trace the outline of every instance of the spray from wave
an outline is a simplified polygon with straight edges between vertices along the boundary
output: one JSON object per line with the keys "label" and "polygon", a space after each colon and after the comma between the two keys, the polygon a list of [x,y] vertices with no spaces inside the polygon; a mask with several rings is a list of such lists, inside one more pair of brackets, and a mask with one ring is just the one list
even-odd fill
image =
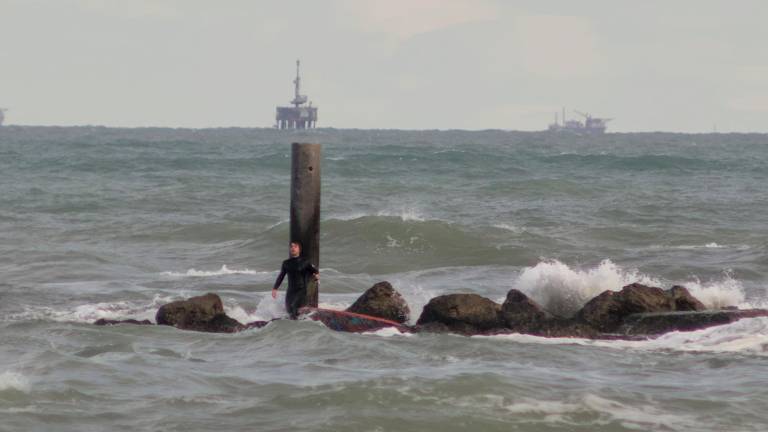
{"label": "spray from wave", "polygon": [[667,288],[674,284],[684,285],[709,308],[715,309],[734,305],[742,307],[752,307],[745,303],[745,296],[742,284],[727,273],[722,279],[703,282],[696,278],[686,281],[671,283],[643,274],[636,270],[626,270],[607,259],[594,268],[584,270],[574,269],[557,260],[548,260],[524,269],[514,284],[514,288],[526,293],[550,312],[556,315],[568,317],[572,316],[588,301],[606,290],[619,291],[622,287],[635,282]]}
{"label": "spray from wave", "polygon": [[593,269],[583,270],[576,270],[557,260],[548,260],[524,269],[515,283],[515,288],[528,294],[550,312],[556,315],[569,317],[573,315],[590,299],[607,290],[619,290],[624,286],[634,282],[656,285],[660,285],[659,281],[634,271],[625,271],[611,261],[606,259]]}

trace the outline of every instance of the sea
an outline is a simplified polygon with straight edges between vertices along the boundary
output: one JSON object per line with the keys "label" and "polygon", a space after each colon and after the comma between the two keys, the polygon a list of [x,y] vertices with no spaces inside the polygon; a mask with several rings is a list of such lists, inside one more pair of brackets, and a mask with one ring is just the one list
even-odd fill
{"label": "sea", "polygon": [[520,289],[553,313],[570,316],[593,296],[637,281],[665,288],[683,284],[709,307],[767,308],[768,302],[768,134],[613,133],[591,136],[493,130],[478,131],[316,130],[295,132],[244,128],[202,129],[8,126],[0,128],[0,431],[768,431],[768,318],[754,318],[694,332],[673,332],[648,341],[609,341],[512,335],[471,337],[445,334],[401,334],[393,329],[361,334],[335,332],[312,320],[282,320],[236,334],[211,334],[158,326],[93,326],[95,319],[154,319],[158,306],[211,291],[222,298],[227,314],[242,322],[285,317],[282,289],[276,301],[269,294],[282,260],[288,256],[291,142],[321,143],[320,305],[344,309],[375,282],[388,281],[407,299],[414,324],[426,303],[437,295],[472,292],[502,303],[509,289]]}

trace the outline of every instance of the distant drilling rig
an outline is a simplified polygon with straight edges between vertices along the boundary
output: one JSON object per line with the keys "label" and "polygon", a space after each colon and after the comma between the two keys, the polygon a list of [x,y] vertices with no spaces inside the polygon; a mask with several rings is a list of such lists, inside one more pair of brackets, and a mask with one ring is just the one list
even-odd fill
{"label": "distant drilling rig", "polygon": [[295,93],[294,98],[290,103],[294,106],[282,107],[278,106],[276,109],[276,123],[275,127],[279,129],[307,129],[316,127],[318,107],[312,107],[312,103],[308,101],[308,96],[300,94],[300,61],[296,60],[296,77],[294,81],[295,87]]}

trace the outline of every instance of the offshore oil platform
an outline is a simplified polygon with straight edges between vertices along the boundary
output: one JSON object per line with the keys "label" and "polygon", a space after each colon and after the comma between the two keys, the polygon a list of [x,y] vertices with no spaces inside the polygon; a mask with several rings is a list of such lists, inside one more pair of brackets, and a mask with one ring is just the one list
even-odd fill
{"label": "offshore oil platform", "polygon": [[0,109],[0,126],[2,126],[5,119],[5,115],[4,114],[7,109],[1,108]]}
{"label": "offshore oil platform", "polygon": [[588,113],[583,113],[579,111],[574,111],[585,119],[583,122],[579,120],[566,120],[566,115],[565,108],[562,109],[562,125],[558,120],[558,113],[555,113],[555,122],[549,125],[547,131],[552,132],[565,132],[579,134],[604,134],[606,130],[606,124],[613,119],[609,118],[597,118]]}
{"label": "offshore oil platform", "polygon": [[308,96],[300,94],[300,61],[296,60],[296,77],[293,82],[295,85],[295,92],[294,99],[290,102],[293,106],[282,107],[278,106],[276,109],[276,123],[275,127],[278,129],[307,129],[316,127],[318,107],[312,107],[312,103],[308,101]]}

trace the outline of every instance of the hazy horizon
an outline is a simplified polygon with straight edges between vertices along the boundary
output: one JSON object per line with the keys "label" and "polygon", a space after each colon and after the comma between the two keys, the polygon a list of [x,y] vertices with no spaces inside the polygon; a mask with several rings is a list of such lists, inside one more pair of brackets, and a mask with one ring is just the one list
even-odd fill
{"label": "hazy horizon", "polygon": [[629,6],[608,1],[550,2],[485,0],[357,1],[348,0],[251,2],[235,0],[223,4],[204,1],[35,0],[0,0],[0,36],[7,42],[0,56],[0,107],[7,108],[6,125],[202,128],[272,127],[276,105],[286,105],[292,97],[295,59],[302,59],[302,90],[319,109],[319,127],[342,129],[457,130],[543,131],[564,105],[571,119],[577,110],[616,119],[608,124],[608,132],[765,133],[768,113],[768,53],[762,46],[768,35],[761,21],[768,4],[754,0],[735,3],[712,1],[645,2]]}

